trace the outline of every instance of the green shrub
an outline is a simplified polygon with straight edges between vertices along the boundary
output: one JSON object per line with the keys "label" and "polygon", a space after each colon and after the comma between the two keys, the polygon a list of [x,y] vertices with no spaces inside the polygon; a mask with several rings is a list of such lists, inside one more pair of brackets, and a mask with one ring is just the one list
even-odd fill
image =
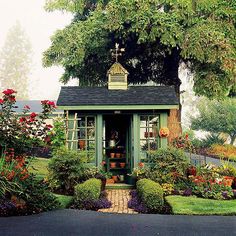
{"label": "green shrub", "polygon": [[101,192],[101,180],[93,178],[91,179],[90,179],[81,184],[76,185],[75,188],[75,196],[74,201],[76,206],[81,207],[84,201],[95,201],[99,199]]}
{"label": "green shrub", "polygon": [[152,211],[158,211],[164,204],[164,199],[163,195],[164,195],[162,188],[159,184],[151,180],[147,179],[142,179],[137,182],[137,188],[138,194],[141,199],[146,206]]}
{"label": "green shrub", "polygon": [[198,139],[194,139],[192,142],[192,143],[195,147],[196,148],[208,148],[215,144],[223,145],[225,142],[226,141],[222,138],[218,136],[220,135],[216,134],[212,134],[208,135],[205,139],[200,140]]}
{"label": "green shrub", "polygon": [[186,178],[186,170],[189,165],[189,160],[188,158],[183,151],[184,150],[173,148],[174,147],[170,147],[166,149],[159,149],[158,151],[152,152],[150,154],[151,165],[150,166],[150,170],[145,173],[145,177],[154,181],[162,184],[165,183],[172,183],[172,184],[176,183],[181,180]]}
{"label": "green shrub", "polygon": [[31,210],[37,212],[47,211],[49,210],[56,209],[59,207],[59,203],[56,198],[48,189],[48,188],[45,183],[34,178],[34,176],[30,176],[29,178],[25,180],[24,184],[22,187],[22,193],[18,194],[17,195],[17,196],[25,201],[29,210]]}
{"label": "green shrub", "polygon": [[74,188],[76,184],[84,181],[90,178],[91,173],[90,168],[87,163],[87,159],[85,153],[66,149],[67,148],[62,148],[53,153],[53,157],[50,161],[48,166],[49,172],[49,186],[55,191],[62,193],[69,194],[73,194]]}

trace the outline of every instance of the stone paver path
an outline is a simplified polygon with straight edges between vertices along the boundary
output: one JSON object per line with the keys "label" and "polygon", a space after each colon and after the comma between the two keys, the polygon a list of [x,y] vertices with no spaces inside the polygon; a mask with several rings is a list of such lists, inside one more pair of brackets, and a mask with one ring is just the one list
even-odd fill
{"label": "stone paver path", "polygon": [[101,209],[98,211],[102,212],[117,213],[121,213],[138,214],[132,209],[128,208],[128,202],[130,198],[129,192],[131,191],[129,190],[117,189],[111,190],[106,190],[108,194],[108,201],[109,199],[112,203],[112,207],[108,209]]}

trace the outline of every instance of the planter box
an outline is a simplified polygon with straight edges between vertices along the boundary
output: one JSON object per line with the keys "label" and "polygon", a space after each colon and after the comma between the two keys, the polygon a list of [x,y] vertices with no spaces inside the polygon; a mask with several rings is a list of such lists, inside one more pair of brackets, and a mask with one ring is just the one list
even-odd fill
{"label": "planter box", "polygon": [[130,185],[136,186],[137,178],[136,178],[132,176],[126,175],[125,178],[125,182]]}

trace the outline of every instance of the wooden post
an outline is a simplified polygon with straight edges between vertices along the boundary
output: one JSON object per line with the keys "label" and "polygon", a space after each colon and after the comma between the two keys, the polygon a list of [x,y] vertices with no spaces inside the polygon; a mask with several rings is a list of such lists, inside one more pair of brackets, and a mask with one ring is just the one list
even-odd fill
{"label": "wooden post", "polygon": [[66,125],[66,146],[68,149],[69,145],[69,141],[68,143],[69,135],[69,111],[66,111],[66,121],[65,119]]}
{"label": "wooden post", "polygon": [[77,118],[77,113],[75,113],[74,118],[73,128],[72,132],[71,145],[71,151],[73,149],[74,143],[74,139],[76,130]]}

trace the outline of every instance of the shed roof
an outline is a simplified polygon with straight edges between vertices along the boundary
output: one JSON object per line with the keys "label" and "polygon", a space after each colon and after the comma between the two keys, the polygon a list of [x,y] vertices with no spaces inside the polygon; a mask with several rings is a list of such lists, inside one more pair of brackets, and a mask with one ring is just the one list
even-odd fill
{"label": "shed roof", "polygon": [[109,90],[105,87],[85,87],[72,86],[68,87],[64,86],[61,89],[57,103],[58,106],[62,106],[64,107],[69,106],[73,106],[110,105],[179,105],[178,99],[176,95],[175,91],[173,87],[161,86],[134,86],[130,87],[126,90]]}

